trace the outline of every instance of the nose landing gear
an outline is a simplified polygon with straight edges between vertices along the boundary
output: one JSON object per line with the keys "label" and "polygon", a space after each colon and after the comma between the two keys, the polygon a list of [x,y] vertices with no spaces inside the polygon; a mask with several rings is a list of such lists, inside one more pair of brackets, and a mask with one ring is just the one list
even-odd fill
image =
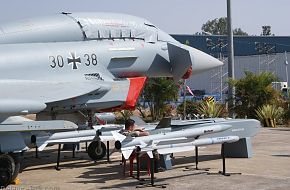
{"label": "nose landing gear", "polygon": [[90,143],[88,147],[88,153],[89,157],[93,160],[99,160],[103,158],[104,156],[105,158],[106,152],[106,146],[103,142],[99,141],[94,141]]}

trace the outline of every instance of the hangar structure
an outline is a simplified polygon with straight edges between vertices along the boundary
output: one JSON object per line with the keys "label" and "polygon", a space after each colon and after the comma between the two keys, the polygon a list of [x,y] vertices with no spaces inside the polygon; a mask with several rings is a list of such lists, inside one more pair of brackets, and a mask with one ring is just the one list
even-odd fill
{"label": "hangar structure", "polygon": [[[290,61],[290,36],[234,36],[234,50],[235,72],[235,78],[238,79],[244,76],[244,71],[250,71],[256,73],[264,72],[265,71],[274,73],[280,80],[286,82],[290,71],[287,67],[288,67],[286,60]],[[228,87],[227,82],[228,77],[227,73],[228,69],[227,60],[227,36],[215,35],[170,35],[175,39],[184,44],[191,46],[209,54],[210,54],[226,63],[218,68],[199,74],[193,76],[187,80],[187,85],[192,89],[205,91],[205,94],[216,96],[218,100],[224,101],[227,96]]]}

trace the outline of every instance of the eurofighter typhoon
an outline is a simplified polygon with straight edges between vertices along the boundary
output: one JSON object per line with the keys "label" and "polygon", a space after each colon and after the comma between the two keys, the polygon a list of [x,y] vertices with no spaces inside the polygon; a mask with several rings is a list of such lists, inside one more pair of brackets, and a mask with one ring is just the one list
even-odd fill
{"label": "eurofighter typhoon", "polygon": [[[98,110],[130,109],[134,107],[140,92],[145,82],[147,77],[170,77],[177,81],[182,78],[188,78],[192,74],[198,73],[222,65],[220,61],[198,50],[180,43],[145,19],[123,14],[105,13],[63,13],[47,17],[28,19],[7,23],[0,23],[0,155],[0,186],[7,186],[17,175],[19,166],[17,153],[24,151],[33,146],[38,139],[60,131],[75,129],[86,121],[90,124],[93,113]],[[20,115],[32,114],[37,114],[37,121],[23,119]]]}

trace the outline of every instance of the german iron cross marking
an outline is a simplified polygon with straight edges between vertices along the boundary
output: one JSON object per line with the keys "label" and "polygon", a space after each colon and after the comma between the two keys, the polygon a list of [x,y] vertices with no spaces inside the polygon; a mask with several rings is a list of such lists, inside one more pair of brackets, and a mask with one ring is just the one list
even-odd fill
{"label": "german iron cross marking", "polygon": [[76,57],[76,53],[71,53],[73,52],[70,53],[71,57],[69,58],[67,58],[69,66],[71,64],[72,64],[72,68],[73,70],[78,69],[78,68],[77,64],[81,64],[81,60],[80,57]]}

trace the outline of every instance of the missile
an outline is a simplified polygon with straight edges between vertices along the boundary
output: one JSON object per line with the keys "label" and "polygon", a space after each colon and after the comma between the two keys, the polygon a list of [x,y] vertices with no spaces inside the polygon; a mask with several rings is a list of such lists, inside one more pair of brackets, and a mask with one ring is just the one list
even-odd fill
{"label": "missile", "polygon": [[93,130],[68,131],[70,132],[58,132],[51,135],[40,136],[36,136],[32,135],[31,140],[35,142],[37,146],[39,151],[41,151],[49,144],[55,144],[72,143],[76,143],[80,142],[87,141],[99,140],[100,132],[97,130],[91,129]]}
{"label": "missile", "polygon": [[111,131],[113,136],[116,141],[115,144],[115,148],[118,150],[122,149],[121,150],[126,160],[130,156],[135,147],[139,146],[141,148],[148,146],[149,143],[153,141],[168,140],[168,141],[172,140],[179,140],[191,138],[195,138],[203,135],[215,133],[227,130],[231,128],[233,126],[229,125],[218,124],[216,125],[212,125],[198,128],[190,129],[184,129],[172,132],[156,134],[152,135],[134,138],[133,138],[129,136],[127,137],[115,131]]}
{"label": "missile", "polygon": [[[187,142],[175,144],[156,145],[152,144],[153,145],[144,148],[143,150],[148,152],[149,151],[158,150],[156,151],[160,154],[165,154],[181,152],[188,151],[192,150],[194,147],[199,146],[203,146],[215,144],[231,143],[235,142],[239,140],[239,137],[237,136],[226,136],[222,137],[207,138],[197,139],[190,142]],[[149,156],[151,155],[149,154],[148,154]]]}

